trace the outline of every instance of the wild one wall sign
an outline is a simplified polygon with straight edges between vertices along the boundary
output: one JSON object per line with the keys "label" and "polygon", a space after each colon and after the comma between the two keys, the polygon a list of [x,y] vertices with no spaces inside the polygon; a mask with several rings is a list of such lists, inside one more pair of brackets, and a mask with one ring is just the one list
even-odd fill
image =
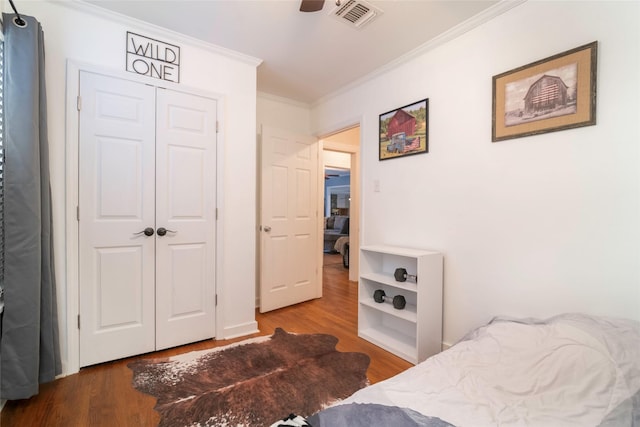
{"label": "wild one wall sign", "polygon": [[137,74],[172,82],[179,83],[180,71],[180,47],[154,39],[136,34],[131,32],[127,32],[127,47],[126,51],[127,61],[126,70]]}

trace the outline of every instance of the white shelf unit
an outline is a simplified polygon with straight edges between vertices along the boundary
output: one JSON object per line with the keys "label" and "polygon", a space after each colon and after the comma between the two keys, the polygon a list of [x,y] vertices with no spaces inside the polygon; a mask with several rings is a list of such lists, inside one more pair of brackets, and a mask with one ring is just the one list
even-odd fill
{"label": "white shelf unit", "polygon": [[[441,351],[442,343],[443,256],[439,252],[383,245],[361,246],[358,303],[358,335],[378,346],[412,363],[416,364]],[[373,296],[376,289],[382,289],[388,297],[403,295],[406,301],[406,308],[399,310],[394,308],[392,304],[375,302]],[[417,275],[417,283],[408,281],[400,282],[395,280],[394,275],[396,268],[405,268],[410,275]]]}

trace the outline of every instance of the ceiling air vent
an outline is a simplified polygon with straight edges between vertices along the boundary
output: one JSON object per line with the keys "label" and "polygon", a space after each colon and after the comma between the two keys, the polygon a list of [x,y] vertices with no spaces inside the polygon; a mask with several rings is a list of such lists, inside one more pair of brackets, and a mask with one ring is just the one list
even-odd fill
{"label": "ceiling air vent", "polygon": [[382,11],[374,6],[362,0],[347,0],[341,5],[336,7],[331,13],[332,16],[342,22],[354,28],[359,29],[365,25],[373,21],[376,17],[381,15]]}

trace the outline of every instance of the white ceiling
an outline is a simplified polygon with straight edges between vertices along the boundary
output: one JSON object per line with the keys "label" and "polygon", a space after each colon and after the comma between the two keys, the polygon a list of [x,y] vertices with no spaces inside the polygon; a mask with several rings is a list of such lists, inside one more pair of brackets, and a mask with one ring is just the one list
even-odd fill
{"label": "white ceiling", "polygon": [[[203,41],[261,59],[257,74],[257,89],[261,92],[311,104],[368,75],[432,41],[453,28],[471,20],[496,4],[496,0],[364,0],[382,11],[376,18],[357,29],[333,17],[331,13],[336,9],[335,0],[326,0],[322,11],[311,13],[299,12],[299,0],[87,0],[89,3],[187,35]],[[343,5],[349,0],[341,0]]]}

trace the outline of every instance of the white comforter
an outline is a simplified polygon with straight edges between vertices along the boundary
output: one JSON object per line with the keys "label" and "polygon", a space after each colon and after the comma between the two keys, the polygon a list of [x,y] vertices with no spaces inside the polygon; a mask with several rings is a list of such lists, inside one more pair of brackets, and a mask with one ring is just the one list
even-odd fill
{"label": "white comforter", "polygon": [[[425,415],[437,417],[456,426],[537,426],[550,427],[573,426],[632,426],[632,417],[640,417],[637,406],[640,394],[640,322],[596,317],[573,314],[559,316],[544,322],[530,320],[510,321],[506,319],[497,319],[471,333],[455,346],[388,380],[361,390],[339,404],[376,402],[385,405],[411,408]],[[636,407],[633,411],[634,395]]]}

